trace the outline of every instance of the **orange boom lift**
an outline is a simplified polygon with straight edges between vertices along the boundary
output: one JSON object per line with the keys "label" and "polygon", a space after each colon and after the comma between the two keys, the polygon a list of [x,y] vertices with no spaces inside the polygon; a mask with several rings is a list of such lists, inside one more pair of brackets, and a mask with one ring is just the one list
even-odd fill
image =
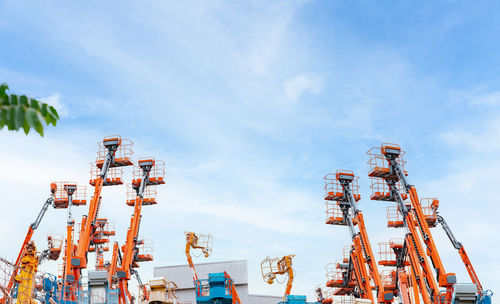
{"label": "orange boom lift", "polygon": [[[26,235],[13,267],[13,271],[11,275],[5,291],[8,294],[10,294],[14,285],[16,276],[21,265],[21,261],[23,256],[24,256],[31,239],[34,232],[38,227],[44,216],[49,206],[54,206],[54,196],[58,187],[55,183],[51,183],[50,188],[51,194],[44,203],[37,217],[33,223],[29,226],[28,231]],[[7,296],[0,299],[0,303],[3,304],[7,302]]]}
{"label": "orange boom lift", "polygon": [[[95,163],[91,164],[91,176],[90,183],[94,188],[94,193],[90,201],[88,215],[82,218],[81,228],[78,241],[74,249],[64,258],[69,262],[68,267],[65,271],[67,276],[64,279],[72,285],[71,290],[80,290],[80,284],[81,270],[87,267],[87,257],[92,240],[95,232],[98,228],[98,214],[101,202],[101,193],[103,186],[119,185],[123,184],[122,179],[122,171],[120,167],[132,165],[131,157],[132,153],[131,147],[133,143],[129,140],[123,139],[118,136],[110,136],[104,138],[102,142],[98,144],[99,148],[98,155]],[[75,293],[68,301],[75,301]]]}
{"label": "orange boom lift", "polygon": [[[128,282],[131,278],[131,274],[135,274],[143,288],[147,288],[142,283],[135,268],[139,267],[138,262],[152,261],[154,257],[148,252],[141,252],[139,246],[145,246],[144,240],[139,240],[138,236],[141,218],[141,214],[142,206],[156,204],[156,201],[145,197],[147,187],[153,187],[156,185],[164,184],[164,162],[156,160],[152,158],[143,158],[138,161],[138,165],[134,172],[134,177],[132,181],[132,186],[136,192],[136,197],[134,203],[134,212],[131,218],[130,225],[127,232],[127,238],[125,244],[122,248],[123,256],[120,267],[116,271],[118,279],[119,293],[119,304],[126,304],[128,299],[130,304],[133,300],[131,295],[128,291]],[[147,290],[145,290],[144,295],[148,295]]]}
{"label": "orange boom lift", "polygon": [[[425,304],[429,304],[435,302],[440,292],[438,285],[432,274],[432,268],[425,255],[423,246],[417,228],[425,224],[428,231],[427,222],[418,218],[412,210],[404,201],[407,196],[406,192],[402,194],[400,180],[402,175],[404,180],[403,185],[406,189],[406,173],[403,168],[402,152],[398,145],[383,144],[381,148],[373,148],[368,151],[370,158],[368,163],[372,166],[368,174],[371,178],[372,182],[372,193],[371,200],[396,201],[398,209],[403,219],[403,225],[407,231],[402,255],[398,259],[403,261],[408,254],[413,273],[416,277],[423,300]],[[438,260],[437,251],[433,250],[426,253],[435,257],[430,260]],[[429,235],[425,234],[423,238],[427,238],[427,243],[429,243]],[[417,202],[416,206],[420,209],[420,204]],[[455,277],[450,274],[450,280]]]}
{"label": "orange boom lift", "polygon": [[199,280],[196,271],[192,258],[191,253],[191,249],[195,250],[199,248],[202,252],[205,258],[209,257],[212,251],[213,242],[213,238],[211,234],[197,234],[193,232],[185,232],[186,238],[185,255],[186,253],[187,260],[191,270],[193,279],[193,282],[196,286],[195,282]]}
{"label": "orange boom lift", "polygon": [[485,291],[482,285],[468,256],[462,243],[457,240],[454,235],[449,226],[445,220],[442,216],[438,214],[437,210],[439,206],[439,201],[436,199],[432,199],[432,208],[436,215],[437,220],[441,225],[443,229],[446,233],[452,244],[455,249],[457,249],[472,282],[476,287],[480,298],[480,302],[486,303],[491,301],[491,292]]}
{"label": "orange boom lift", "polygon": [[[367,233],[362,212],[357,208],[356,204],[361,198],[358,192],[357,178],[352,171],[343,170],[339,170],[334,174],[329,174],[325,176],[325,200],[327,200],[327,215],[332,208],[336,208],[337,212],[327,219],[327,223],[342,225],[348,225],[353,243],[343,285],[347,287],[351,277],[351,273],[355,275],[360,298],[368,299],[375,304],[370,283],[370,278],[373,280],[377,294],[376,302],[381,303],[391,303],[393,299],[393,293],[386,291],[380,275]],[[357,225],[359,231],[357,233],[354,225]],[[367,272],[366,266],[368,266],[369,274]]]}
{"label": "orange boom lift", "polygon": [[283,298],[283,302],[287,302],[288,297],[291,291],[294,278],[294,272],[292,266],[292,258],[296,255],[288,255],[281,258],[275,258],[273,259],[268,256],[261,263],[261,268],[262,276],[265,282],[269,284],[273,284],[275,280],[277,275],[282,275],[286,274],[288,278],[286,287],[285,292]]}

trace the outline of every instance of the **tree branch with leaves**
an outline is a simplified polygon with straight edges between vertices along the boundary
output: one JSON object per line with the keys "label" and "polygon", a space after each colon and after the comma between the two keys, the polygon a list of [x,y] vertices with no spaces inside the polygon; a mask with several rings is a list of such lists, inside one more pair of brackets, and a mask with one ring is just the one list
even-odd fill
{"label": "tree branch with leaves", "polygon": [[59,116],[55,108],[47,104],[26,96],[7,93],[9,89],[8,85],[5,83],[0,84],[0,130],[7,126],[8,130],[17,131],[22,128],[27,135],[31,129],[33,129],[42,136],[44,135],[44,127],[43,122],[47,125],[51,124],[56,127]]}

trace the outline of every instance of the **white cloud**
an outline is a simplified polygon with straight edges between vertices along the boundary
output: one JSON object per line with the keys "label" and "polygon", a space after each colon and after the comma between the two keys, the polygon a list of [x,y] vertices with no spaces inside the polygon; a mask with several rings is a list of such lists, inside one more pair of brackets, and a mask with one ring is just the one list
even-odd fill
{"label": "white cloud", "polygon": [[41,101],[50,105],[54,107],[57,111],[60,117],[68,117],[72,116],[68,108],[61,100],[61,96],[60,94],[56,92],[51,95],[46,97],[40,98],[40,102]]}
{"label": "white cloud", "polygon": [[284,89],[286,97],[292,100],[296,100],[300,98],[301,95],[307,92],[314,94],[319,94],[323,86],[323,79],[317,75],[305,74],[300,74],[286,81],[284,85]]}
{"label": "white cloud", "polygon": [[441,134],[441,138],[446,142],[454,146],[463,148],[470,151],[491,153],[496,151],[500,151],[500,141],[498,140],[500,137],[500,115],[496,115],[489,120],[477,122],[471,129],[467,129],[467,125],[463,126],[453,127],[454,129]]}
{"label": "white cloud", "polygon": [[488,93],[484,94],[480,94],[473,96],[469,96],[468,98],[470,106],[471,105],[472,105],[495,106],[500,104],[500,91],[495,91]]}

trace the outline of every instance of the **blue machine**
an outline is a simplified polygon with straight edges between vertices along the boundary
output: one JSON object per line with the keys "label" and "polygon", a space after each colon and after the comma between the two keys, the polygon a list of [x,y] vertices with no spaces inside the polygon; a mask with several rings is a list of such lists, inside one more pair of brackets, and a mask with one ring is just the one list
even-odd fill
{"label": "blue machine", "polygon": [[58,289],[57,278],[56,276],[48,273],[46,273],[43,278],[42,283],[42,287],[44,294],[43,303],[45,304],[49,304],[51,299],[57,302]]}
{"label": "blue machine", "polygon": [[484,292],[483,293],[480,297],[478,301],[478,304],[491,304],[492,302],[491,298],[493,294],[494,293],[490,290],[488,290]]}
{"label": "blue machine", "polygon": [[233,299],[231,287],[233,283],[231,278],[224,272],[219,273],[210,273],[208,279],[200,279],[195,281],[196,299],[197,304],[232,304],[233,302],[232,297]]}
{"label": "blue machine", "polygon": [[316,302],[307,302],[307,299],[305,295],[288,295],[286,299],[286,301],[282,301],[277,304],[320,304],[322,303]]}
{"label": "blue machine", "polygon": [[490,290],[478,292],[478,287],[474,284],[468,284],[460,283],[454,285],[454,289],[451,303],[456,304],[490,304],[492,303],[491,299],[493,294]]}

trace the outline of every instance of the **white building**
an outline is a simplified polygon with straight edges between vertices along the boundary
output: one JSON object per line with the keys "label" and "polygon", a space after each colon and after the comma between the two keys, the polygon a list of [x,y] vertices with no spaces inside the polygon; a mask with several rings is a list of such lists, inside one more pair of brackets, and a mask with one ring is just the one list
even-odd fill
{"label": "white building", "polygon": [[[248,293],[248,269],[246,260],[240,260],[238,261],[219,262],[195,264],[196,271],[200,279],[207,279],[209,273],[226,272],[230,275],[233,280],[242,304],[276,304],[282,300],[282,297],[255,295]],[[178,287],[176,294],[181,302],[187,302],[196,303],[194,286],[191,271],[188,265],[179,265],[159,267],[154,267],[154,277],[164,277],[168,281],[174,281]]]}

